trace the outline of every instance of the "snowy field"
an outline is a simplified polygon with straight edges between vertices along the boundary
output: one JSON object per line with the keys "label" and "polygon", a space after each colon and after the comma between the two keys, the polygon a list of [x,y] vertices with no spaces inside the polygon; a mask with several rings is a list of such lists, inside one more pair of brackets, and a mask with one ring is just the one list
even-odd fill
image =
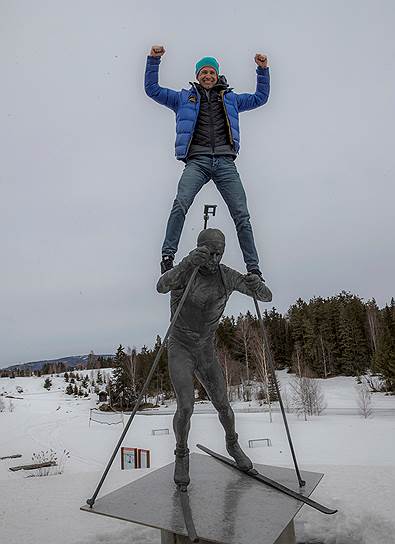
{"label": "snowy field", "polygon": [[[76,399],[62,393],[66,382],[60,377],[54,379],[51,391],[43,389],[44,378],[0,378],[0,393],[6,392],[22,399],[13,399],[14,411],[7,411],[10,399],[4,398],[6,411],[0,413],[0,457],[20,453],[23,458],[0,461],[0,544],[91,544],[160,543],[159,531],[112,519],[88,514],[78,510],[92,494],[122,430],[122,425],[103,425],[92,422],[89,428],[89,409],[95,406],[96,399]],[[288,415],[296,451],[301,468],[326,473],[312,498],[339,509],[335,516],[325,516],[304,505],[296,520],[298,542],[333,544],[395,544],[395,398],[376,393],[373,398],[373,416],[366,420],[358,414],[354,378],[334,378],[321,383],[328,407],[323,415],[305,421],[292,414]],[[153,470],[173,461],[174,437],[171,428],[173,404],[149,414],[137,416],[124,442],[124,446],[151,449],[152,469],[121,471],[119,454],[99,495],[106,494]],[[267,412],[247,403],[234,404],[241,444],[256,463],[292,466],[280,413],[275,412],[271,424]],[[207,403],[198,405],[192,423],[190,445],[191,451],[199,451],[193,445],[200,442],[219,452],[225,453],[223,434],[215,413]],[[60,455],[65,448],[71,453],[63,474],[32,478],[27,471],[10,472],[9,467],[32,462],[32,454],[51,448]],[[272,447],[247,449],[248,438],[271,438]],[[152,428],[170,428],[170,435],[152,436]],[[289,377],[285,372],[279,372],[283,390]],[[17,393],[17,386],[23,387],[23,393]],[[250,411],[238,411],[241,407]]]}

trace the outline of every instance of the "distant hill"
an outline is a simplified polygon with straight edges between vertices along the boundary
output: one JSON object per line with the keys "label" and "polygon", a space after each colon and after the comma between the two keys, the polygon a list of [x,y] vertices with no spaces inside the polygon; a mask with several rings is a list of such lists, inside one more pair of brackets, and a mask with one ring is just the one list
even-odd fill
{"label": "distant hill", "polygon": [[[29,368],[32,370],[41,370],[44,364],[58,364],[63,363],[67,367],[78,367],[76,366],[86,367],[88,358],[88,355],[76,355],[49,360],[45,360],[30,362],[20,364],[16,364],[5,368],[0,369],[2,371],[8,371],[19,369],[25,369]],[[114,356],[110,354],[94,354],[98,357],[101,356],[106,358]]]}

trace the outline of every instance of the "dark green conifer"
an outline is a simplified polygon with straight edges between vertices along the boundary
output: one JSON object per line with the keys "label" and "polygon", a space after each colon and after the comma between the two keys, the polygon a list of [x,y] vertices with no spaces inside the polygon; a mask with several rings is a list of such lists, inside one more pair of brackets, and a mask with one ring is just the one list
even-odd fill
{"label": "dark green conifer", "polygon": [[132,388],[129,364],[129,359],[122,345],[120,345],[117,350],[114,360],[114,366],[113,377],[111,381],[110,390],[111,403],[116,409],[125,410],[133,409],[136,399],[136,395]]}

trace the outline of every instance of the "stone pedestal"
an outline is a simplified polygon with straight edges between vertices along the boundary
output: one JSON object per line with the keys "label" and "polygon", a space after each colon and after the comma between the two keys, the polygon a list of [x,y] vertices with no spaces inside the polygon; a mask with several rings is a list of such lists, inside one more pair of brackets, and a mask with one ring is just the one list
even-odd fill
{"label": "stone pedestal", "polygon": [[[187,536],[179,535],[161,529],[161,544],[190,544],[190,541]],[[296,544],[294,524],[293,519],[284,530],[274,544]],[[199,542],[201,544],[212,544],[212,542],[205,540],[200,539]]]}
{"label": "stone pedestal", "polygon": [[[295,536],[293,518],[303,505],[303,503],[267,486],[208,456],[194,453],[190,457],[190,467],[191,483],[188,489],[193,519],[201,544],[295,544]],[[92,509],[87,505],[80,508],[85,511],[112,517],[161,529],[161,544],[190,544],[184,522],[179,497],[173,482],[174,463],[171,463],[97,500]],[[254,465],[258,471],[299,492],[297,479],[294,471],[286,468],[263,465]],[[308,497],[322,478],[323,474],[302,471],[302,477],[307,482],[302,492]]]}

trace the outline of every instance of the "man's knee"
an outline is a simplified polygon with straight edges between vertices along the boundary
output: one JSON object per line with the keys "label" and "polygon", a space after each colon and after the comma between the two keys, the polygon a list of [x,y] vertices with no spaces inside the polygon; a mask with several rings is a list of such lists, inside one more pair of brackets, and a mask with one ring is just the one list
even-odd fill
{"label": "man's knee", "polygon": [[251,229],[250,218],[250,216],[247,210],[240,210],[234,214],[233,217],[235,225],[237,231],[240,231],[246,229]]}
{"label": "man's knee", "polygon": [[180,212],[185,216],[187,213],[192,203],[192,201],[191,200],[186,198],[179,195],[177,195],[173,203],[173,211],[176,212]]}

